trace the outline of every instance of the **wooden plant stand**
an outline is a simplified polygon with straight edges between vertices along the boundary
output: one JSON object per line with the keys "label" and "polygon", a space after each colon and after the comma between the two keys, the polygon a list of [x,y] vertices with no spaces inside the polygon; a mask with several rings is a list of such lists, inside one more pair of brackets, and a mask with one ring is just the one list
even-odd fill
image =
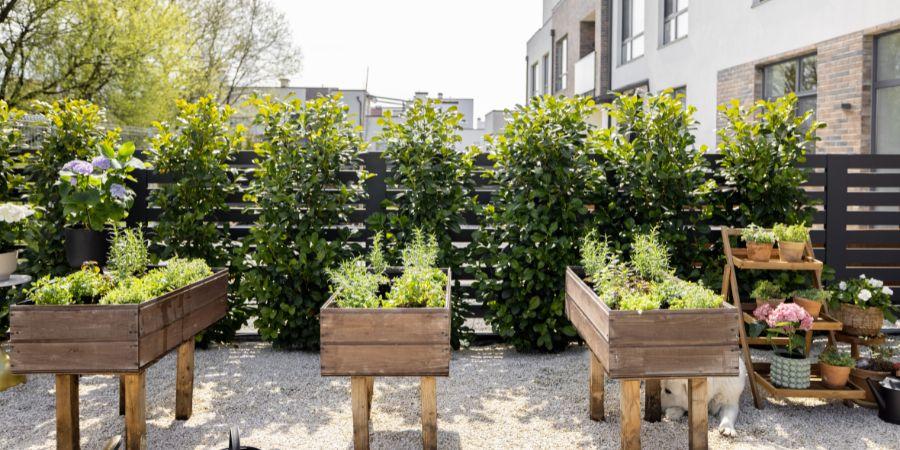
{"label": "wooden plant stand", "polygon": [[[778,259],[777,249],[773,250],[772,260],[765,262],[752,261],[746,258],[746,248],[732,248],[730,239],[741,235],[742,229],[724,228],[721,231],[726,262],[723,273],[722,294],[726,300],[731,299],[734,306],[743,310],[738,327],[742,354],[748,374],[748,382],[756,409],[761,409],[765,406],[757,385],[762,386],[771,396],[779,398],[792,397],[843,399],[864,398],[864,391],[851,383],[847,389],[841,390],[826,389],[817,373],[818,366],[814,365],[810,387],[806,389],[785,389],[774,386],[768,376],[768,364],[753,363],[750,352],[749,345],[767,345],[771,342],[764,338],[751,338],[746,335],[745,324],[752,324],[757,321],[751,314],[755,307],[752,303],[745,305],[741,302],[737,274],[738,270],[802,271],[811,274],[813,288],[822,289],[822,270],[825,264],[815,259],[811,243],[807,242],[803,256],[803,262],[785,262]],[[806,332],[805,353],[809,355],[814,331],[827,331],[830,345],[835,343],[835,332],[842,330],[842,324],[829,315],[827,304],[823,304],[821,313],[814,322],[811,330]],[[774,338],[772,344],[784,346],[787,342],[786,338]]]}
{"label": "wooden plant stand", "polygon": [[644,380],[646,397],[645,418],[649,421],[660,421],[660,379],[688,379],[689,448],[694,449],[707,449],[708,424],[707,391],[707,377],[739,375],[739,345],[736,325],[739,320],[738,311],[728,303],[717,309],[632,311],[615,311],[610,309],[585,282],[580,269],[569,267],[566,272],[566,314],[590,349],[589,408],[591,420],[604,421],[605,377],[621,380],[621,446],[625,449],[640,449],[640,383]]}
{"label": "wooden plant stand", "polygon": [[[369,426],[375,377],[397,376],[421,377],[420,387],[423,449],[437,449],[437,416],[436,377],[448,377],[451,356],[450,337],[451,272],[446,270],[448,279],[444,308],[392,308],[388,309],[340,308],[335,303],[335,294],[323,306],[320,313],[320,363],[322,376],[349,376],[351,380],[351,398],[354,448],[360,450],[369,449]],[[401,272],[391,271],[389,276],[397,276]]]}
{"label": "wooden plant stand", "polygon": [[14,305],[11,309],[11,366],[14,373],[55,373],[56,394],[57,449],[73,450],[80,448],[78,389],[80,376],[88,374],[111,374],[120,376],[119,412],[125,415],[125,448],[131,450],[146,449],[146,370],[171,351],[178,348],[176,395],[176,420],[186,420],[191,416],[194,369],[194,339],[197,334],[222,318],[227,311],[228,270],[222,270],[200,281],[141,304],[121,305],[76,305],[56,306]]}

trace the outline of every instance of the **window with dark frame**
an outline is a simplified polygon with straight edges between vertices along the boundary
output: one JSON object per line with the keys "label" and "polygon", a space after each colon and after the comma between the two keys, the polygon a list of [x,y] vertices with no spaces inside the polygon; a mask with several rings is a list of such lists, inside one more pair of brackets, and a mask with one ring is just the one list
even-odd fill
{"label": "window with dark frame", "polygon": [[532,64],[530,70],[530,75],[531,81],[530,88],[531,86],[530,92],[530,96],[533,97],[537,95],[538,93],[539,80],[538,77],[538,62]]}
{"label": "window with dark frame", "polygon": [[664,4],[663,43],[664,45],[686,37],[689,29],[689,16],[688,14],[689,0],[663,0]]}
{"label": "window with dark frame", "polygon": [[557,41],[555,45],[554,58],[554,92],[557,92],[566,89],[567,85],[567,36]]}
{"label": "window with dark frame", "polygon": [[549,54],[545,54],[542,58],[542,65],[541,69],[542,75],[542,94],[550,94],[550,71]]}
{"label": "window with dark frame", "polygon": [[627,63],[639,57],[644,55],[644,0],[622,0],[621,25],[622,32],[621,37],[621,64]]}
{"label": "window with dark frame", "polygon": [[813,111],[812,120],[815,120],[816,114],[817,90],[817,58],[815,54],[795,58],[766,66],[763,70],[763,97],[769,100],[773,100],[793,92],[798,98],[796,110],[798,115],[803,114],[808,111]]}
{"label": "window with dark frame", "polygon": [[873,137],[872,141],[873,153],[884,154],[900,154],[900,127],[895,126],[900,108],[900,32],[891,32],[893,33],[877,36],[875,44],[875,56],[873,88]]}

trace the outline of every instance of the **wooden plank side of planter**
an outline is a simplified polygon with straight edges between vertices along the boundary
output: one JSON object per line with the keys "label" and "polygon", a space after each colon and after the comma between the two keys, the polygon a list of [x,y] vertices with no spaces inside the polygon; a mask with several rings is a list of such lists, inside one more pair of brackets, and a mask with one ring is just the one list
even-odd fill
{"label": "wooden plank side of planter", "polygon": [[127,372],[138,370],[138,345],[136,341],[117,341],[95,342],[81,341],[77,342],[19,342],[12,345],[12,351],[10,355],[10,363],[12,371],[16,373],[68,373],[79,374],[94,373]]}
{"label": "wooden plank side of planter", "polygon": [[605,337],[588,317],[575,300],[567,293],[566,298],[566,315],[578,332],[589,348],[606,369],[609,365],[609,344]]}
{"label": "wooden plank side of planter", "polygon": [[610,334],[609,339],[614,348],[656,346],[673,346],[712,345],[716,344],[737,346],[739,344],[737,327],[738,313],[737,309],[728,305],[723,308],[699,310],[661,310],[645,311],[640,314],[632,311],[613,311],[610,315]]}
{"label": "wooden plank side of planter", "polygon": [[320,356],[321,357],[321,376],[449,376],[450,348],[448,344],[410,344],[404,345],[384,344],[360,345],[322,344]]}
{"label": "wooden plank side of planter", "polygon": [[198,308],[186,314],[183,320],[182,341],[186,341],[193,338],[199,333],[215,323],[220,319],[224,317],[228,310],[227,295],[223,289],[223,294],[217,297],[211,298]]}
{"label": "wooden plank side of planter", "polygon": [[343,309],[327,308],[322,311],[320,318],[321,342],[325,344],[400,344],[406,342],[421,344],[443,344],[449,342],[450,336],[448,325],[449,312],[444,309],[430,308],[417,310],[409,309],[386,310],[382,309]]}
{"label": "wooden plank side of planter", "polygon": [[727,345],[699,346],[653,346],[610,349],[610,366],[608,370],[611,379],[640,378],[685,378],[701,376],[735,376],[739,374],[738,363],[740,356],[740,347]]}
{"label": "wooden plank side of planter", "polygon": [[580,275],[571,267],[567,267],[566,274],[566,294],[570,296],[575,304],[577,304],[586,317],[594,326],[607,342],[609,341],[609,319],[611,311],[606,304],[602,302],[592,288],[585,283]]}

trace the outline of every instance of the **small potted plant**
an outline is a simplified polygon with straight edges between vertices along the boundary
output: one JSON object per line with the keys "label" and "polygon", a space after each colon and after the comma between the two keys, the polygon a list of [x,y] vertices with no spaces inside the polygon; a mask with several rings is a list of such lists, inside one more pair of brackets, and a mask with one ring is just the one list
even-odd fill
{"label": "small potted plant", "polygon": [[71,267],[79,267],[88,260],[104,265],[108,247],[108,235],[105,227],[125,219],[134,197],[134,192],[127,187],[127,182],[135,180],[130,174],[134,170],[144,168],[144,163],[134,157],[135,147],[133,143],[127,142],[116,149],[109,141],[99,144],[99,154],[89,162],[77,159],[67,162],[60,171],[58,183],[66,222],[65,235],[65,249],[67,261]]}
{"label": "small potted plant", "polygon": [[831,298],[831,292],[825,290],[812,288],[810,289],[797,290],[791,293],[792,301],[804,308],[813,318],[818,318],[823,304]]}
{"label": "small potted plant", "polygon": [[828,346],[819,356],[819,362],[820,374],[825,385],[831,389],[843,389],[849,380],[851,369],[855,366],[856,362],[849,353],[840,351],[832,346]]}
{"label": "small potted plant", "polygon": [[773,307],[777,306],[785,301],[785,297],[780,286],[772,281],[763,280],[756,283],[750,295],[756,301],[757,307],[767,303]]}
{"label": "small potted plant", "polygon": [[809,239],[809,235],[808,228],[802,224],[792,225],[776,224],[773,229],[775,235],[778,243],[779,255],[780,260],[787,262],[799,262],[803,260],[803,254]]}
{"label": "small potted plant", "polygon": [[870,346],[871,356],[858,359],[855,366],[851,369],[850,378],[852,382],[866,391],[866,401],[871,403],[873,407],[876,400],[875,396],[866,380],[871,379],[877,383],[892,375],[894,371],[894,363],[892,359],[894,355],[894,351],[890,347],[884,346]]}
{"label": "small potted plant", "polygon": [[840,282],[832,291],[831,304],[834,310],[835,318],[843,323],[843,332],[848,335],[859,336],[879,336],[885,317],[892,321],[896,320],[892,307],[891,297],[894,292],[880,280],[860,275],[859,278]]}
{"label": "small potted plant", "polygon": [[774,232],[752,224],[745,228],[741,232],[741,238],[746,244],[748,260],[765,262],[770,260],[776,238]]}
{"label": "small potted plant", "polygon": [[[763,304],[756,309],[753,315],[759,321],[750,327],[750,335],[759,336],[764,330],[774,350],[770,371],[772,383],[778,386],[793,389],[806,389],[810,386],[811,362],[802,351],[806,341],[797,331],[809,331],[813,324],[813,318],[800,306],[790,303],[783,303],[774,308],[769,304]],[[788,339],[785,348],[777,348],[772,341],[777,337],[784,337]]]}
{"label": "small potted plant", "polygon": [[11,274],[16,271],[18,259],[18,249],[15,248],[15,244],[18,234],[18,229],[22,221],[26,218],[34,214],[34,210],[26,205],[18,205],[10,203],[0,204],[0,281],[8,280]]}

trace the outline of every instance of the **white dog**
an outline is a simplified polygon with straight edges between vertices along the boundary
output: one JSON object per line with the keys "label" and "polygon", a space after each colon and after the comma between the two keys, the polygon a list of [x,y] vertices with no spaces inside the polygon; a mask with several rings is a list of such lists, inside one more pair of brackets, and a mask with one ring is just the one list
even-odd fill
{"label": "white dog", "polygon": [[[736,436],[735,425],[739,412],[740,398],[746,383],[747,372],[742,357],[739,364],[740,374],[736,377],[708,377],[707,389],[708,407],[710,414],[721,416],[718,428],[720,434],[731,437]],[[664,380],[661,384],[662,391],[661,400],[661,406],[665,412],[666,417],[670,420],[679,420],[687,411],[688,403],[687,380]]]}

